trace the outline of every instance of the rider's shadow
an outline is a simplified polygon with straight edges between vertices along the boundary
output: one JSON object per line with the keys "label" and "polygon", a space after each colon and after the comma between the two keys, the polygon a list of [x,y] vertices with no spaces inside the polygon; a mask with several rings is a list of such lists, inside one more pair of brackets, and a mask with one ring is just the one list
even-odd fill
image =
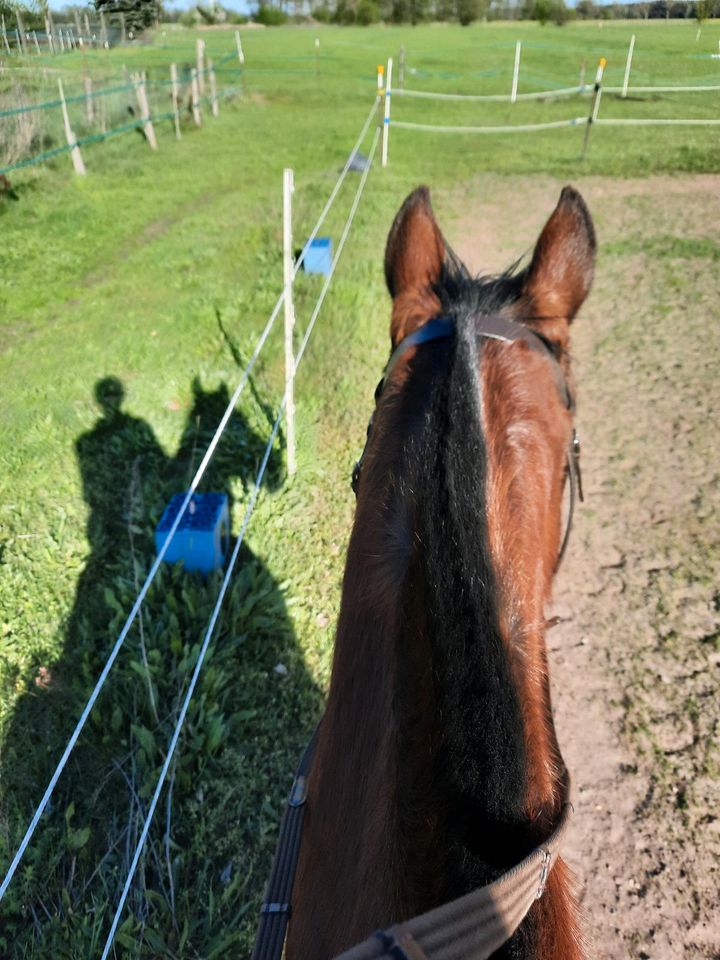
{"label": "rider's shadow", "polygon": [[[263,562],[243,544],[187,723],[198,759],[180,743],[178,764],[173,770],[175,819],[172,840],[190,889],[194,872],[220,893],[233,876],[255,886],[266,867],[272,839],[267,830],[267,800],[284,791],[310,724],[319,711],[320,695],[304,665],[279,586]],[[37,803],[155,555],[154,528],[170,496],[186,489],[230,399],[226,384],[208,392],[197,379],[192,386],[192,401],[176,455],[169,458],[147,422],[124,411],[124,386],[109,376],[96,384],[95,395],[101,414],[91,429],[77,438],[76,452],[88,514],[87,535],[90,550],[66,627],[63,653],[57,662],[40,668],[32,690],[20,699],[9,727],[0,768],[3,786],[2,807],[16,845],[30,809]],[[206,578],[164,565],[106,683],[120,686],[103,692],[57,787],[48,821],[64,834],[90,826],[90,838],[71,868],[72,848],[23,885],[27,904],[47,898],[62,904],[61,890],[67,889],[73,906],[85,897],[97,866],[101,886],[114,888],[132,853],[122,826],[135,816],[134,834],[142,820],[190,672],[219,589],[220,575]],[[200,488],[245,501],[253,485],[271,428],[261,404],[254,429],[243,412],[233,412]],[[177,814],[189,805],[196,809],[199,795],[207,809],[202,864],[194,864],[194,820]],[[169,890],[161,858],[148,857],[143,878],[149,886]],[[269,461],[263,487],[272,492],[283,479],[277,451]],[[138,726],[149,730],[157,745],[156,757],[138,734]],[[140,746],[145,750],[146,779],[134,759]],[[143,682],[141,665],[149,662],[157,681]],[[128,682],[128,659],[136,663],[137,683]],[[222,862],[208,860],[207,851],[215,849]]]}

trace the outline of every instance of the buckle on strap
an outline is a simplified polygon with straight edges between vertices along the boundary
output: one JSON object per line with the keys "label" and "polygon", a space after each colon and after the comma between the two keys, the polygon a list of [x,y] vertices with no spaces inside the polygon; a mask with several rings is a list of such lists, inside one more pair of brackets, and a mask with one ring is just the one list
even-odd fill
{"label": "buckle on strap", "polygon": [[540,899],[544,893],[551,864],[551,853],[547,850],[543,849],[541,852],[542,856],[539,883],[538,889],[536,895],[536,899]]}
{"label": "buckle on strap", "polygon": [[305,804],[307,796],[307,778],[299,773],[294,780],[287,802],[290,807],[294,808],[299,807]]}
{"label": "buckle on strap", "polygon": [[380,940],[386,955],[395,960],[429,960],[418,942],[413,938],[412,934],[403,923],[388,931],[380,930],[375,932],[372,936]]}
{"label": "buckle on strap", "polygon": [[262,904],[260,912],[263,914],[281,914],[281,913],[289,915],[291,912],[291,906],[289,903],[271,902],[267,902]]}

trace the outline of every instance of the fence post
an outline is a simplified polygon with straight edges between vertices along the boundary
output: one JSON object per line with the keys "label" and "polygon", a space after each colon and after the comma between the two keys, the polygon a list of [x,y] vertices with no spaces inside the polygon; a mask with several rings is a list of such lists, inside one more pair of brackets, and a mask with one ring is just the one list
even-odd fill
{"label": "fence post", "polygon": [[585,159],[592,124],[596,121],[599,110],[601,95],[601,87],[604,69],[607,62],[605,58],[601,56],[596,75],[594,90],[590,113],[587,122],[582,150],[581,159]]}
{"label": "fence post", "polygon": [[293,298],[293,255],[292,232],[292,195],[294,191],[294,183],[293,170],[285,167],[283,181],[283,258],[284,292],[285,346],[286,422],[287,456],[287,469],[290,476],[295,475],[297,467],[296,460],[294,386],[295,367],[293,333],[295,320]]}
{"label": "fence post", "polygon": [[199,37],[196,42],[196,62],[199,90],[200,94],[203,95],[205,91],[205,82],[204,59],[205,42]]}
{"label": "fence post", "polygon": [[86,118],[88,123],[92,124],[94,120],[94,107],[92,95],[92,82],[90,74],[86,69],[84,76],[85,101],[86,109]]}
{"label": "fence post", "polygon": [[61,53],[65,53],[65,45],[63,36],[63,32],[60,27],[58,30],[58,36],[60,44],[60,49]]}
{"label": "fence post", "polygon": [[99,16],[100,16],[101,32],[101,45],[105,48],[109,47],[107,28],[103,11],[101,9]]}
{"label": "fence post", "polygon": [[635,34],[632,34],[630,42],[627,56],[622,93],[622,98],[626,98],[632,62],[635,40]]}
{"label": "fence post", "polygon": [[521,51],[521,41],[517,40],[516,45],[514,67],[512,88],[511,95],[511,104],[516,102],[519,78],[519,74]]}
{"label": "fence post", "polygon": [[36,54],[39,56],[41,52],[40,49],[36,31],[34,29],[32,34],[35,47],[36,51]]}
{"label": "fence post", "polygon": [[124,12],[119,14],[121,26],[121,44],[125,45],[127,41],[126,28]]}
{"label": "fence post", "polygon": [[86,38],[87,43],[91,45],[92,35],[90,29],[89,20],[87,12],[84,12],[84,22]]}
{"label": "fence post", "polygon": [[175,63],[171,63],[171,74],[172,103],[174,119],[176,137],[179,141],[181,138],[181,133],[179,111],[179,88],[177,67]]}
{"label": "fence post", "polygon": [[191,72],[191,96],[193,120],[198,128],[202,122],[201,117],[199,97],[198,80],[197,71],[194,67]]}
{"label": "fence post", "polygon": [[235,30],[235,39],[239,63],[242,67],[245,61],[239,30]]}
{"label": "fence post", "polygon": [[215,73],[212,59],[208,59],[208,74],[210,86],[211,106],[211,110],[213,117],[218,117],[219,113],[219,106],[217,94],[216,76]]}
{"label": "fence post", "polygon": [[17,31],[19,44],[23,56],[27,55],[24,27],[20,11],[18,8],[16,11]]}
{"label": "fence post", "polygon": [[63,89],[62,80],[58,76],[58,86],[63,118],[64,126],[67,142],[71,148],[70,153],[76,175],[86,175],[86,170],[81,153],[74,134],[71,128]]}
{"label": "fence post", "polygon": [[145,73],[143,72],[133,77],[136,95],[141,117],[143,121],[143,128],[149,144],[152,150],[157,150],[158,147],[153,124],[150,117],[150,113],[146,90],[146,80]]}
{"label": "fence post", "polygon": [[393,60],[389,57],[387,65],[387,71],[385,89],[384,118],[383,123],[382,154],[382,168],[386,167],[388,160],[388,146],[390,119],[390,112],[392,85],[392,72]]}
{"label": "fence post", "polygon": [[8,55],[10,55],[10,47],[7,35],[5,20],[3,15],[1,19],[1,24],[3,40]]}
{"label": "fence post", "polygon": [[404,45],[401,44],[400,49],[399,58],[398,85],[399,89],[404,90],[405,61],[406,54]]}
{"label": "fence post", "polygon": [[584,58],[581,62],[580,71],[579,84],[580,90],[584,89],[585,85],[586,73],[586,61]]}

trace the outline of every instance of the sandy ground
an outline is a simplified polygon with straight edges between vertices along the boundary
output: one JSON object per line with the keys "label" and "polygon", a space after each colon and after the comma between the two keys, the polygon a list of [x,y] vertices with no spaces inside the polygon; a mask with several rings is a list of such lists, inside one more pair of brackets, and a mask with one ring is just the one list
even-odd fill
{"label": "sandy ground", "polygon": [[[591,943],[590,958],[720,958],[720,632],[720,447],[718,443],[720,320],[720,177],[702,176],[619,181],[594,177],[575,181],[593,213],[600,243],[595,288],[574,327],[573,352],[578,387],[586,502],[578,511],[570,546],[556,585],[554,613],[563,620],[548,633],[556,722],[565,758],[573,778],[576,814],[566,856],[577,875]],[[485,273],[501,269],[531,247],[563,184],[550,179],[482,178],[474,192],[436,197],[440,218],[447,209],[460,211],[447,236],[471,267]]]}

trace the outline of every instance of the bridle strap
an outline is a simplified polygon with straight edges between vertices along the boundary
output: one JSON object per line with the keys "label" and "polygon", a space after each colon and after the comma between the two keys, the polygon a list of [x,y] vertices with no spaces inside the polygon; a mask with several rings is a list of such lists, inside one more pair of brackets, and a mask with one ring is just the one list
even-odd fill
{"label": "bridle strap", "polygon": [[316,729],[303,754],[288,799],[280,830],[275,857],[263,904],[260,911],[260,921],[251,960],[279,960],[282,952],[291,911],[291,896],[296,874],[307,795],[307,781],[313,758],[317,736]]}
{"label": "bridle strap", "polygon": [[[549,359],[558,392],[568,410],[574,412],[574,402],[561,366],[550,343],[541,335],[527,326],[498,314],[479,314],[476,318],[475,336],[479,339],[487,339],[510,343],[522,340],[534,351]],[[435,340],[449,338],[455,334],[456,324],[453,319],[446,317],[436,317],[405,337],[394,349],[375,392],[375,399],[377,403],[397,363],[410,349]],[[556,573],[568,546],[576,500],[584,501],[580,468],[580,442],[574,429],[567,455],[567,464],[569,484],[569,504],[567,521],[555,568]],[[369,421],[365,446],[352,471],[351,485],[357,496],[360,475],[374,423],[374,411]]]}

